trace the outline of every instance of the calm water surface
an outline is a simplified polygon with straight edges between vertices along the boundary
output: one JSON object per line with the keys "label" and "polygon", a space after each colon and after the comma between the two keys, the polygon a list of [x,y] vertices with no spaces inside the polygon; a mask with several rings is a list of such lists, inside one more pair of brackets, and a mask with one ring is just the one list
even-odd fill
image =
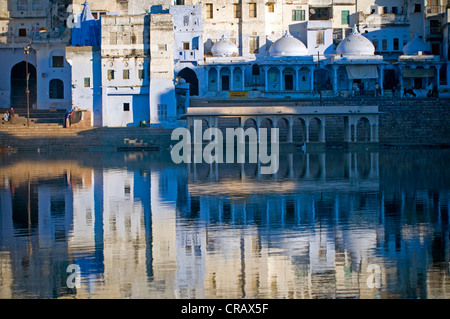
{"label": "calm water surface", "polygon": [[[280,169],[276,176],[259,175],[257,164],[177,165],[172,163],[168,154],[144,153],[13,154],[0,157],[0,298],[450,298],[449,218],[450,202],[450,152],[446,150],[397,150],[372,153],[329,152],[316,154],[281,154]],[[68,270],[69,264],[78,267],[75,272]]]}

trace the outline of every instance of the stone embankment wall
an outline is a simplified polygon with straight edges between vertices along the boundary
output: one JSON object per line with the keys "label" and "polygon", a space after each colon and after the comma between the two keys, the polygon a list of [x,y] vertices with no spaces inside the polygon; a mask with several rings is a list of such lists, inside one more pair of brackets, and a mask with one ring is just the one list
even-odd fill
{"label": "stone embankment wall", "polygon": [[450,100],[439,100],[434,99],[430,100],[407,100],[393,101],[380,103],[379,107],[379,111],[384,113],[380,117],[380,122],[379,139],[381,143],[390,144],[443,144],[450,145]]}

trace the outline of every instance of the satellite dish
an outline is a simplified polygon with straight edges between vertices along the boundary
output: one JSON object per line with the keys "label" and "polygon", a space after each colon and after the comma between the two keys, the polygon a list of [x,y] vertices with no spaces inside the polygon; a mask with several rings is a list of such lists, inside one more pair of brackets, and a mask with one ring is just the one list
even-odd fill
{"label": "satellite dish", "polygon": [[310,14],[316,14],[316,12],[314,8],[312,8],[308,11],[310,11]]}

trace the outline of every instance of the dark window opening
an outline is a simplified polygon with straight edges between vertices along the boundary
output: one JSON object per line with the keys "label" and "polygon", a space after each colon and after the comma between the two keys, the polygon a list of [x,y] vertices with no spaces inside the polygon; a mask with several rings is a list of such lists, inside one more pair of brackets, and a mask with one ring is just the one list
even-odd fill
{"label": "dark window opening", "polygon": [[331,17],[331,7],[313,7],[309,9],[309,20],[329,20]]}
{"label": "dark window opening", "polygon": [[58,79],[52,79],[49,83],[49,98],[52,99],[64,99],[64,85],[62,80]]}

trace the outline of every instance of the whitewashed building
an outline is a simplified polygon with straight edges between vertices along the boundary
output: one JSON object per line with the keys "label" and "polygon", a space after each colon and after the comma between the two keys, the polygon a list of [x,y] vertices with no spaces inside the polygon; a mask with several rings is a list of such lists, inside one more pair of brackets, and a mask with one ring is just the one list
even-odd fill
{"label": "whitewashed building", "polygon": [[[24,105],[23,46],[31,42],[33,50],[29,56],[32,107],[39,109],[78,107],[92,112],[92,126],[134,126],[145,125],[176,126],[188,106],[190,100],[236,98],[242,99],[263,98],[301,98],[314,99],[320,96],[334,96],[360,93],[373,94],[377,82],[383,95],[390,94],[392,88],[408,88],[426,90],[432,84],[444,93],[449,84],[448,59],[447,1],[413,0],[323,0],[286,2],[257,0],[247,3],[224,1],[200,2],[196,0],[162,1],[96,1],[76,0],[70,1],[22,0],[13,6],[10,1],[1,1],[0,26],[3,32],[0,38],[0,54],[10,74],[0,80],[0,99],[6,107],[12,104]],[[417,33],[428,46],[412,64],[412,54],[404,54],[404,50]],[[69,46],[70,32],[63,28],[71,16],[75,17],[75,27],[72,31],[72,41],[77,33],[88,37]],[[82,28],[83,21],[101,24],[99,34],[92,36],[91,27]],[[67,9],[61,5],[73,4],[73,12],[66,12],[64,19],[47,18]],[[351,39],[361,41],[361,50],[354,51],[346,45]],[[425,72],[409,71],[414,65],[429,70]],[[420,91],[418,96],[426,96],[427,91]],[[89,11],[82,15],[82,9],[87,7]]]}
{"label": "whitewashed building", "polygon": [[[66,1],[60,0],[53,1],[45,0],[22,0],[14,1],[0,0],[0,58],[3,74],[0,78],[0,103],[3,107],[26,108],[27,103],[26,92],[26,65],[28,59],[29,83],[30,94],[29,95],[30,109],[65,109],[71,106],[71,92],[70,88],[71,78],[70,65],[66,62],[65,49],[70,42],[70,30],[65,27],[65,22],[69,14],[65,10]],[[32,46],[27,58],[23,48],[28,45]]]}

